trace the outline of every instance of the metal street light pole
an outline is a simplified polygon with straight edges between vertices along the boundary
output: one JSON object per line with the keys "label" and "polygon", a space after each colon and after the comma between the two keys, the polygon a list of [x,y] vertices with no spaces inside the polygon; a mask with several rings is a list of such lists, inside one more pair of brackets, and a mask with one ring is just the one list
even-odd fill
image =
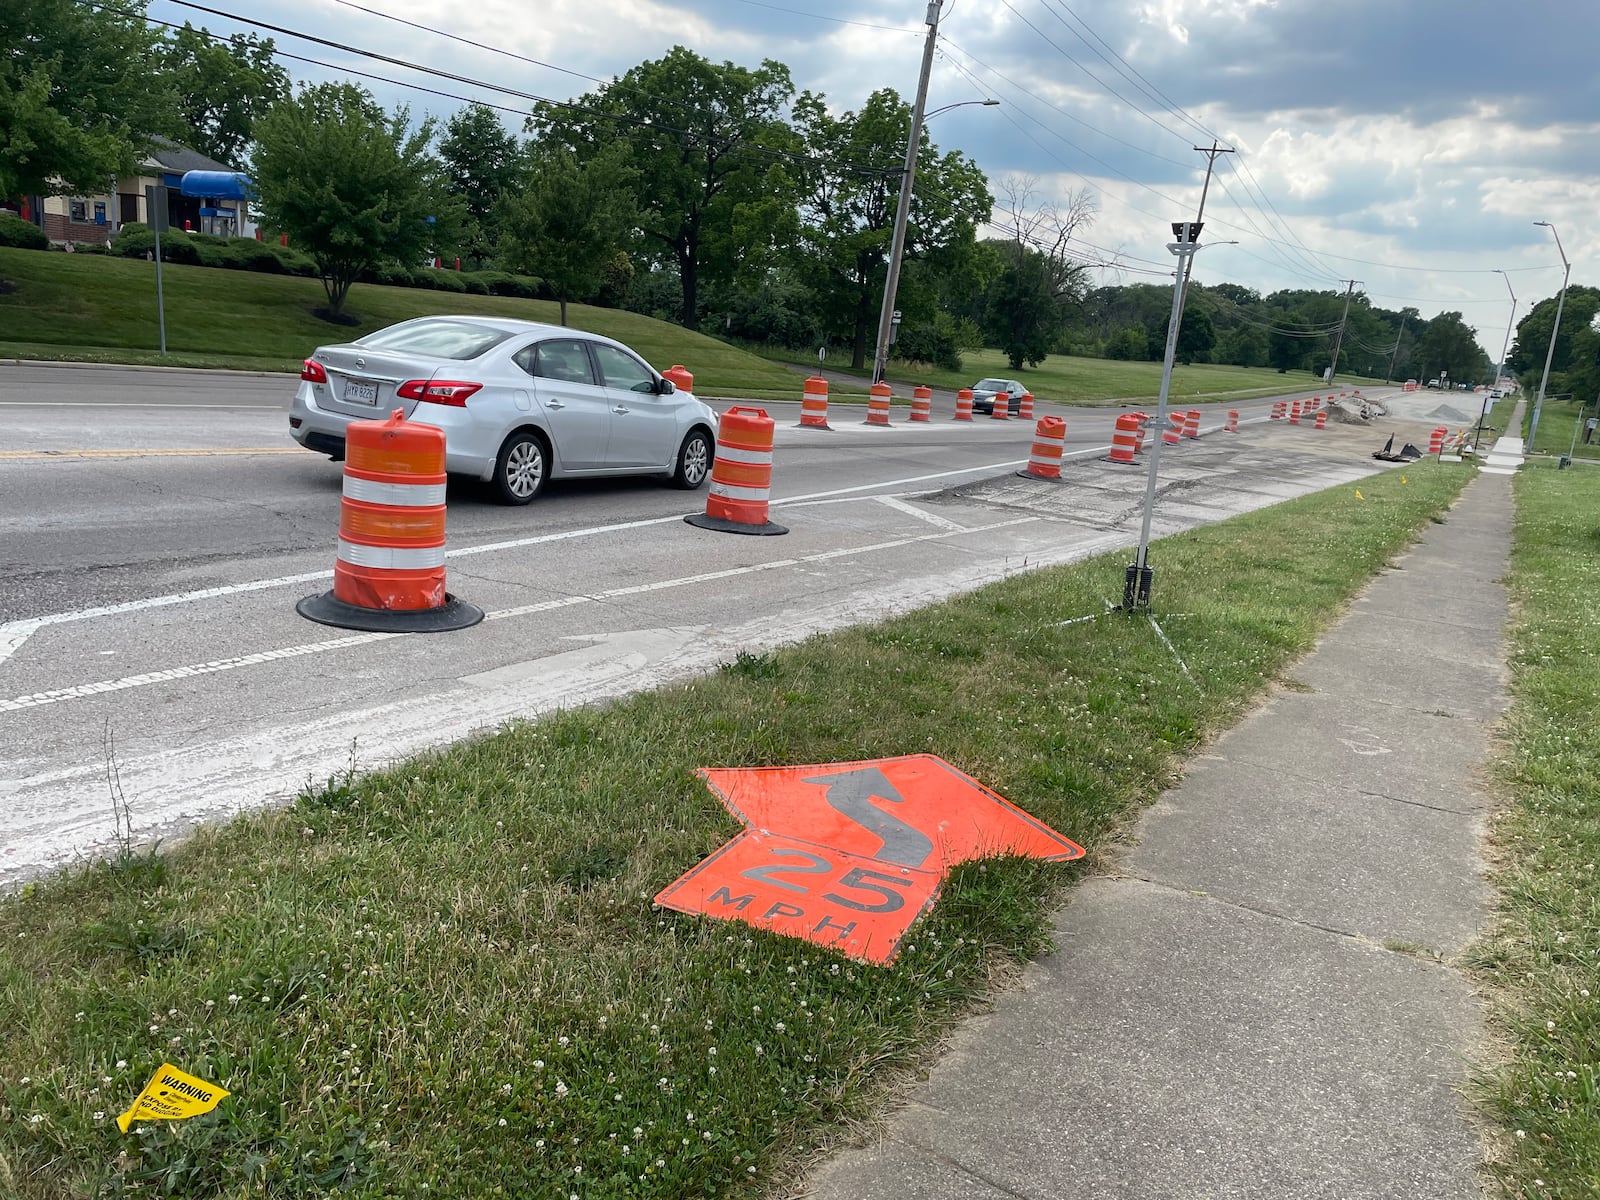
{"label": "metal street light pole", "polygon": [[[1488,390],[1491,392],[1498,389],[1500,379],[1503,375],[1509,347],[1509,340],[1515,319],[1517,301],[1506,272],[1500,269],[1494,269],[1494,273],[1501,274],[1511,297],[1512,304],[1501,354],[1493,382]],[[1486,395],[1482,406],[1474,441],[1474,455],[1476,455],[1490,398]]]}
{"label": "metal street light pole", "polygon": [[[1121,609],[1128,611],[1148,607],[1154,570],[1147,563],[1155,497],[1167,407],[1184,296],[1184,284],[1191,259],[1200,247],[1196,240],[1202,228],[1201,222],[1173,222],[1172,228],[1178,240],[1166,246],[1178,259],[1174,280],[1174,292],[1156,415],[1153,430],[1151,454],[1146,486],[1140,539],[1135,563],[1127,567]],[[1210,244],[1238,244],[1232,242]]]}
{"label": "metal street light pole", "polygon": [[1527,440],[1527,451],[1532,452],[1553,358],[1553,353],[1564,305],[1564,298],[1570,273],[1570,265],[1564,253],[1557,230],[1553,224],[1541,221],[1534,224],[1552,229],[1564,268],[1563,284],[1558,299],[1558,306],[1550,337],[1544,369]]}

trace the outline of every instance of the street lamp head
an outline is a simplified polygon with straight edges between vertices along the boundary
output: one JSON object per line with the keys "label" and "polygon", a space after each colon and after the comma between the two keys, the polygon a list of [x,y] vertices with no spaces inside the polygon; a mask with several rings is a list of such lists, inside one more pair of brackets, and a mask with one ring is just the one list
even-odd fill
{"label": "street lamp head", "polygon": [[982,106],[999,106],[1001,102],[997,99],[990,98],[982,101]]}

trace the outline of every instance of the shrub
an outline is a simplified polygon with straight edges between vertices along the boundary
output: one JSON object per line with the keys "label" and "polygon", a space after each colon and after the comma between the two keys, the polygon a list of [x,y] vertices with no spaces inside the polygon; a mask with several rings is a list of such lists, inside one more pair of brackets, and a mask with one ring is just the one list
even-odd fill
{"label": "shrub", "polygon": [[401,265],[392,263],[384,263],[376,267],[363,281],[392,286],[411,287],[418,286],[411,271]]}
{"label": "shrub", "polygon": [[[155,234],[146,227],[136,223],[125,225],[111,244],[110,251],[113,255],[132,258],[145,258],[153,252],[155,243]],[[201,264],[201,253],[190,234],[174,230],[161,236],[162,261],[181,264],[196,265]]]}
{"label": "shrub", "polygon": [[471,273],[459,273],[459,277],[468,294],[488,296],[490,292],[485,282]]}
{"label": "shrub", "polygon": [[536,277],[521,275],[505,274],[489,283],[490,290],[493,294],[528,299],[538,299],[544,294],[544,281]]}
{"label": "shrub", "polygon": [[454,293],[466,293],[468,288],[457,272],[431,268],[424,268],[412,273],[416,286]]}
{"label": "shrub", "polygon": [[40,228],[32,223],[10,213],[0,213],[0,246],[34,250],[48,250],[50,245],[48,238]]}

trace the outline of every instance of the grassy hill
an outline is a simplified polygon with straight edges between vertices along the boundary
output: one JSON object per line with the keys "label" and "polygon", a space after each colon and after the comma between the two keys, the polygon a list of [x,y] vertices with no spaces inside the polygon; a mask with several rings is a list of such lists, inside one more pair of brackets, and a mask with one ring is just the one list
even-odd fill
{"label": "grassy hill", "polygon": [[[15,290],[0,294],[0,356],[293,372],[318,345],[346,341],[403,319],[435,313],[490,314],[557,323],[559,309],[551,302],[361,284],[352,289],[346,309],[361,322],[356,328],[331,325],[312,314],[326,302],[320,283],[313,279],[171,264],[163,266],[168,355],[160,358],[153,264],[137,260],[0,248],[0,280],[11,280]],[[572,326],[618,338],[659,368],[682,362],[695,376],[697,394],[763,400],[800,398],[800,374],[780,364],[815,370],[815,359],[773,348],[763,357],[668,323],[626,311],[569,305]],[[1039,400],[1073,404],[1153,402],[1159,391],[1162,364],[1053,356],[1039,367],[1011,370],[999,350],[968,352],[961,372],[894,363],[890,375],[898,401],[907,402],[913,384],[957,390],[987,376],[1020,379]],[[1270,369],[1198,364],[1174,369],[1173,402],[1240,399],[1315,388],[1319,382],[1308,373],[1280,374]],[[830,400],[864,402],[869,371],[853,372],[833,359],[825,365],[834,382]],[[1370,386],[1380,381],[1344,377],[1339,387]]]}
{"label": "grassy hill", "polygon": [[[154,265],[145,261],[0,248],[0,280],[10,280],[16,290],[0,295],[0,357],[63,359],[298,372],[302,360],[320,345],[346,341],[404,319],[441,312],[493,315],[557,323],[559,307],[551,302],[359,284],[351,290],[346,310],[361,321],[358,327],[332,326],[311,312],[327,302],[318,280],[173,264],[163,264],[168,357],[160,358]],[[695,375],[697,393],[711,396],[798,399],[801,388],[796,373],[763,358],[677,326],[625,311],[569,304],[569,324],[624,341],[659,369],[681,362]]]}

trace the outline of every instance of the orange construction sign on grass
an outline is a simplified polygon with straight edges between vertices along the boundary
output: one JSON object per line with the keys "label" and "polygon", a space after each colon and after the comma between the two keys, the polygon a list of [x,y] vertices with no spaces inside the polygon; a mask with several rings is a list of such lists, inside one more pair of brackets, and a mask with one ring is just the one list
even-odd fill
{"label": "orange construction sign on grass", "polygon": [[935,755],[914,755],[869,761],[778,768],[702,769],[698,772],[729,810],[750,827],[660,893],[655,902],[676,911],[740,920],[778,933],[800,937],[879,965],[891,962],[908,927],[932,904],[950,866],[999,854],[1067,861],[1084,855],[1079,847]]}

